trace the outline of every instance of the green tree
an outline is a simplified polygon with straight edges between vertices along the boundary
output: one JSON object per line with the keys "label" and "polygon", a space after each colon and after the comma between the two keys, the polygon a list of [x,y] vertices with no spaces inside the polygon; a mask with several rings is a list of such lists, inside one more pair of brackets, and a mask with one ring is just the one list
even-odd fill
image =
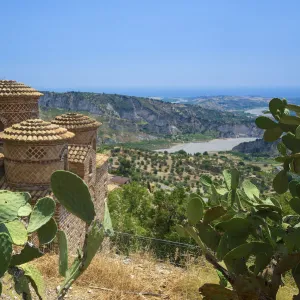
{"label": "green tree", "polygon": [[111,218],[114,225],[115,230],[128,233],[141,234],[139,235],[151,236],[151,229],[149,226],[149,221],[152,202],[153,197],[148,190],[137,183],[136,182],[123,186],[123,188],[112,191],[108,196],[108,205],[111,212]]}

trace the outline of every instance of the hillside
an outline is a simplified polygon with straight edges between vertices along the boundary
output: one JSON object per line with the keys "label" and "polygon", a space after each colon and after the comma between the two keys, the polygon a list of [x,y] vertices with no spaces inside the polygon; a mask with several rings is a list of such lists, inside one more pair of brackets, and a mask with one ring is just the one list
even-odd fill
{"label": "hillside", "polygon": [[278,155],[278,152],[277,147],[278,141],[270,143],[271,142],[266,142],[262,139],[256,139],[255,141],[249,142],[244,142],[236,146],[231,150],[234,151],[240,152],[246,154],[255,154],[259,155],[266,154],[270,156],[274,156]]}
{"label": "hillside", "polygon": [[104,136],[104,142],[121,142],[136,141],[180,134],[195,134],[199,133],[207,135],[219,137],[252,136],[260,136],[260,130],[256,128],[252,118],[237,114],[204,108],[197,105],[190,105],[170,103],[152,99],[114,94],[73,92],[62,93],[48,92],[43,92],[44,96],[40,100],[40,104],[43,116],[45,118],[68,111],[79,111],[91,114],[105,125],[100,130],[100,135]]}
{"label": "hillside", "polygon": [[166,98],[162,100],[175,103],[180,103],[197,104],[201,107],[211,109],[232,111],[233,110],[239,110],[244,111],[250,109],[261,107],[267,107],[269,102],[270,98],[255,96],[232,96],[220,95],[218,96],[210,96],[188,97]]}

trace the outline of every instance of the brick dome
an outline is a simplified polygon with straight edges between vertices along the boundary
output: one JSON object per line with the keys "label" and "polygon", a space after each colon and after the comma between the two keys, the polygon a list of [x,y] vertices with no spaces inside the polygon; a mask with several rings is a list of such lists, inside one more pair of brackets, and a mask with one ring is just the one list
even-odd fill
{"label": "brick dome", "polygon": [[13,80],[0,80],[0,101],[2,97],[3,98],[10,97],[17,98],[15,97],[20,97],[24,98],[25,97],[34,98],[38,98],[43,95],[43,94],[32,88],[22,83],[17,82]]}
{"label": "brick dome", "polygon": [[30,119],[20,123],[12,125],[11,127],[7,128],[2,132],[0,134],[0,138],[4,141],[10,141],[34,143],[41,142],[45,143],[46,142],[51,143],[72,138],[74,137],[74,133],[70,132],[65,128],[60,127],[57,125],[49,123],[51,122],[46,122],[40,119]]}
{"label": "brick dome", "polygon": [[73,131],[82,130],[84,131],[98,128],[101,124],[101,123],[87,116],[77,113],[68,113],[56,117],[55,119],[50,122],[54,124],[67,128],[69,130]]}

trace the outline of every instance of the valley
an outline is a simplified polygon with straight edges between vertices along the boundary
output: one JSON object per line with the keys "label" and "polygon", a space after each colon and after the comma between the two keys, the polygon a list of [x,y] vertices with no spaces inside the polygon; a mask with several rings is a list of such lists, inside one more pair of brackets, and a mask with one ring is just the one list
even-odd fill
{"label": "valley", "polygon": [[226,152],[210,153],[206,152],[202,153],[188,154],[184,150],[180,150],[174,153],[162,152],[156,152],[138,149],[114,147],[109,151],[105,152],[110,155],[109,166],[110,173],[131,178],[131,179],[145,186],[150,183],[154,188],[158,189],[162,187],[167,190],[171,190],[177,187],[183,187],[190,192],[199,193],[204,191],[199,178],[204,174],[216,179],[220,180],[223,170],[235,167],[239,169],[245,178],[251,178],[263,191],[270,187],[272,174],[277,164],[267,157],[253,157],[233,152]]}
{"label": "valley", "polygon": [[103,124],[100,128],[99,133],[99,137],[104,144],[110,144],[158,140],[167,140],[171,142],[178,143],[190,135],[189,141],[199,141],[214,138],[247,137],[256,137],[261,136],[261,131],[254,125],[254,116],[238,112],[221,111],[216,109],[203,107],[199,105],[195,105],[172,103],[146,98],[113,94],[74,92],[59,93],[51,92],[43,92],[44,96],[40,98],[41,116],[45,119],[49,119],[61,113],[75,111],[85,113],[95,118]]}

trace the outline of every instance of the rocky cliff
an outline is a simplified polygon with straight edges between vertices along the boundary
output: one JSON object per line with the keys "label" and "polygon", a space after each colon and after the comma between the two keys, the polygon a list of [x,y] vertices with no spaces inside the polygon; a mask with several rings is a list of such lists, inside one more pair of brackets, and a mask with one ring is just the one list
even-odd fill
{"label": "rocky cliff", "polygon": [[155,136],[166,135],[200,133],[206,134],[213,132],[220,137],[253,136],[261,136],[261,131],[255,127],[253,119],[236,114],[203,108],[196,105],[189,105],[169,103],[157,100],[139,97],[126,96],[114,94],[73,92],[62,93],[48,92],[43,92],[44,96],[40,100],[40,105],[44,110],[59,109],[66,111],[79,111],[92,114],[101,118],[107,122],[110,129],[124,132],[134,130],[136,134],[140,133]]}
{"label": "rocky cliff", "polygon": [[271,142],[266,142],[262,139],[257,139],[257,140],[250,142],[245,142],[238,145],[233,148],[232,151],[235,151],[247,154],[267,154],[271,156],[275,156],[279,154],[278,153],[277,147],[278,141],[270,143]]}

